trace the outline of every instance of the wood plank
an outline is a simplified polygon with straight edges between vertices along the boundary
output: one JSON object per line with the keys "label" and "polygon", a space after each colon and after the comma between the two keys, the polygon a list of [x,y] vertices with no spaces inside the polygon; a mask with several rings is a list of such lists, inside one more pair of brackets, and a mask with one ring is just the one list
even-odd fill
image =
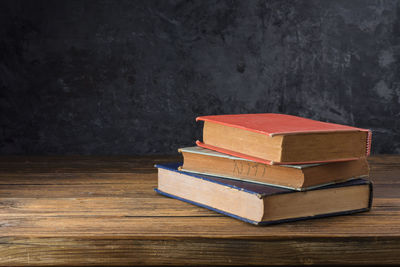
{"label": "wood plank", "polygon": [[30,238],[28,243],[25,238],[3,237],[0,241],[0,266],[35,266],[46,265],[57,266],[61,265],[78,266],[112,265],[117,266],[148,265],[211,265],[246,265],[250,263],[256,265],[296,265],[327,264],[331,265],[346,264],[399,264],[400,243],[387,238],[355,238],[350,240],[346,238],[333,238],[329,244],[323,239],[309,239],[305,238],[295,239],[288,238],[268,240],[224,239],[213,238],[209,239],[172,239],[168,240],[152,239],[109,239],[105,238],[91,239],[74,237],[70,238]]}
{"label": "wood plank", "polygon": [[209,216],[224,216],[215,212],[193,205],[181,201],[156,195],[157,196],[144,198],[136,197],[121,197],[61,198],[4,198],[0,200],[0,221],[4,218],[18,217],[22,216],[35,218],[42,217],[52,217],[56,216],[60,217],[77,216],[93,216],[134,217],[159,217],[172,216],[176,217],[181,216],[190,216],[194,217]]}
{"label": "wood plank", "polygon": [[155,198],[158,195],[153,190],[155,186],[154,183],[148,183],[146,184],[102,184],[80,185],[71,184],[67,185],[0,185],[0,197],[5,198],[9,197],[14,198],[52,198],[83,197],[108,197],[106,196],[115,197],[117,196],[122,197],[143,197],[147,196],[151,193]]}
{"label": "wood plank", "polygon": [[63,173],[84,172],[88,173],[93,172],[101,173],[112,172],[131,172],[139,170],[150,172],[155,172],[154,165],[159,163],[174,162],[182,161],[182,157],[178,154],[174,156],[29,156],[0,156],[0,173]]}
{"label": "wood plank", "polygon": [[328,238],[337,237],[395,237],[400,242],[400,210],[392,211],[375,211],[344,216],[339,216],[314,220],[303,221],[263,227],[258,227],[224,216],[203,216],[199,217],[191,216],[145,216],[141,217],[117,216],[104,216],[100,215],[94,216],[39,216],[35,217],[20,215],[0,216],[0,236],[8,236],[11,232],[13,236],[43,236],[50,237],[81,236],[96,237],[103,236],[126,237],[155,238],[173,238],[177,237],[196,238],[204,237],[211,238],[234,238],[267,239],[277,237],[324,237]]}
{"label": "wood plank", "polygon": [[154,190],[157,185],[157,173],[148,174],[144,173],[130,173],[126,174],[118,173],[74,173],[66,174],[62,173],[58,174],[50,173],[52,174],[15,174],[11,176],[7,174],[0,175],[0,198],[54,198],[83,197],[142,197],[146,196],[151,197],[158,197]]}
{"label": "wood plank", "polygon": [[88,173],[82,172],[64,173],[0,173],[0,185],[67,185],[110,184],[138,184],[150,182],[153,184],[157,184],[157,175],[155,167],[151,173],[143,173],[139,171],[123,173],[94,173],[96,172]]}

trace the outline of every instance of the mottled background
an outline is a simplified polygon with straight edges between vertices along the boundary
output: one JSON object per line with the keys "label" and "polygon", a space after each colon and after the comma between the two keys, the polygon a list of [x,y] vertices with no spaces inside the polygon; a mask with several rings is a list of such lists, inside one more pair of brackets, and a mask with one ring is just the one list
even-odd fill
{"label": "mottled background", "polygon": [[400,153],[400,2],[391,0],[295,1],[86,1],[0,1],[0,154],[175,154],[178,147],[193,145],[196,138],[201,137],[201,127],[194,122],[195,116],[215,114],[272,112],[299,115],[315,119],[373,129],[373,153]]}

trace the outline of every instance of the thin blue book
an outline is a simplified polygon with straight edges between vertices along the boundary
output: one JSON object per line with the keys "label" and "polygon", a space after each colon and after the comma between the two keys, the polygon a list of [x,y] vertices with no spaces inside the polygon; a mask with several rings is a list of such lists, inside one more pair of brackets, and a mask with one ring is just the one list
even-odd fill
{"label": "thin blue book", "polygon": [[154,190],[160,194],[206,208],[243,221],[257,225],[264,225],[331,216],[343,215],[366,211],[370,210],[372,203],[372,183],[365,179],[354,179],[346,182],[329,185],[306,191],[299,191],[219,177],[191,173],[177,170],[181,163],[172,163],[170,164],[158,164],[158,187]]}

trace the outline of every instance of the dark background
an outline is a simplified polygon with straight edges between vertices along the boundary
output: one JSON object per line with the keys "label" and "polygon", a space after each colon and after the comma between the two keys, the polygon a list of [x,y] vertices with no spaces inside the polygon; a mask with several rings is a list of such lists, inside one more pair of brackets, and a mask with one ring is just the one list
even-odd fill
{"label": "dark background", "polygon": [[354,0],[332,1],[71,1],[12,1],[0,1],[0,155],[17,154],[175,154],[178,147],[194,145],[195,139],[201,137],[201,127],[195,123],[195,116],[216,114],[273,112],[298,115],[314,119],[373,129],[373,153],[400,153],[400,5],[398,1]]}

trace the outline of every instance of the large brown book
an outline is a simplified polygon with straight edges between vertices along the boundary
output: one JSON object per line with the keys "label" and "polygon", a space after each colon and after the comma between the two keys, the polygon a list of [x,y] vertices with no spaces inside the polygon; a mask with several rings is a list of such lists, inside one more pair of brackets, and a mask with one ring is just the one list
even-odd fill
{"label": "large brown book", "polygon": [[198,141],[197,145],[231,155],[252,160],[257,162],[269,164],[297,164],[342,161],[352,160],[368,156],[370,152],[371,142],[371,131],[364,129],[343,125],[312,120],[295,116],[280,114],[270,114],[243,114],[206,116],[198,117],[196,121],[204,121],[203,142]]}
{"label": "large brown book", "polygon": [[368,180],[356,179],[341,183],[326,186],[302,192],[293,190],[247,182],[179,171],[178,164],[161,164],[156,166],[158,170],[158,187],[155,191],[161,194],[210,209],[229,216],[257,225],[268,224],[330,216],[366,211],[370,210],[372,199],[372,185]]}
{"label": "large brown book", "polygon": [[357,160],[329,163],[295,165],[270,165],[232,156],[200,147],[187,147],[177,150],[182,153],[184,159],[183,164],[179,169],[183,171],[246,181],[271,185],[293,189],[301,191],[329,184],[341,182],[355,178],[367,177],[369,173],[369,169],[367,161],[363,158]]}

